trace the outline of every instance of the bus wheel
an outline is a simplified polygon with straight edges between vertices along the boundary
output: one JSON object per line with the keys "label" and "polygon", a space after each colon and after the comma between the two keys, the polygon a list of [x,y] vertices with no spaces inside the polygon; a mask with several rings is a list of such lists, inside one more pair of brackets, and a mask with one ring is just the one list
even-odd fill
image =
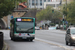
{"label": "bus wheel", "polygon": [[13,38],[10,39],[13,40]]}
{"label": "bus wheel", "polygon": [[16,39],[15,38],[11,38],[11,40],[15,41]]}
{"label": "bus wheel", "polygon": [[33,39],[29,39],[29,41],[33,41]]}

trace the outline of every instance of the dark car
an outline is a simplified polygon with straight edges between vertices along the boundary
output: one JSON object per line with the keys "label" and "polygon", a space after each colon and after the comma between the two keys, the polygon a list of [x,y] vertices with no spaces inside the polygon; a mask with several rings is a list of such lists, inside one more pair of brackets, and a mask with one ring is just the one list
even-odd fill
{"label": "dark car", "polygon": [[75,43],[75,27],[70,27],[72,28],[68,28],[66,32],[65,41],[66,41],[66,45],[69,45],[67,44],[71,45]]}

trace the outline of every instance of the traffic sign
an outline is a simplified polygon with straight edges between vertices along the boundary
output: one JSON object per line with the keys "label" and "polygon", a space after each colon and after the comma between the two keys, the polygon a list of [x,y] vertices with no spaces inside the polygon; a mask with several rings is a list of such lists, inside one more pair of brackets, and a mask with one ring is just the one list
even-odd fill
{"label": "traffic sign", "polygon": [[69,22],[65,21],[66,24],[69,24],[67,23]]}
{"label": "traffic sign", "polygon": [[14,16],[11,16],[11,20],[13,17]]}

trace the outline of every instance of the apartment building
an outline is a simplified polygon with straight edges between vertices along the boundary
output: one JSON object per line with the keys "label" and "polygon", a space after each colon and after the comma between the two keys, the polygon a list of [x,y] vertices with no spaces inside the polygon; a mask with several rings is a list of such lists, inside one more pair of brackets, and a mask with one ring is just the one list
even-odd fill
{"label": "apartment building", "polygon": [[44,9],[46,7],[44,6],[46,3],[55,4],[56,2],[56,5],[58,1],[58,5],[59,4],[61,0],[28,0],[28,2],[29,8],[33,8]]}
{"label": "apartment building", "polygon": [[[28,2],[29,8],[33,8],[44,9],[48,6],[54,6],[52,7],[56,8],[61,5],[60,4],[61,1],[63,5],[66,1],[66,0],[28,0]],[[67,0],[68,3],[69,2],[73,0],[71,0]]]}

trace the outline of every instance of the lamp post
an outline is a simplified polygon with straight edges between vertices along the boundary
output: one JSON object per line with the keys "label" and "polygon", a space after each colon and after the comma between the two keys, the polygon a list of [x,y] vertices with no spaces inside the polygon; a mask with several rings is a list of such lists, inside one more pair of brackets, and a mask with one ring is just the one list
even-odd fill
{"label": "lamp post", "polygon": [[35,13],[35,23],[36,21],[36,0],[34,1],[34,5],[35,11],[34,9]]}
{"label": "lamp post", "polygon": [[67,19],[67,0],[66,1],[66,21]]}

